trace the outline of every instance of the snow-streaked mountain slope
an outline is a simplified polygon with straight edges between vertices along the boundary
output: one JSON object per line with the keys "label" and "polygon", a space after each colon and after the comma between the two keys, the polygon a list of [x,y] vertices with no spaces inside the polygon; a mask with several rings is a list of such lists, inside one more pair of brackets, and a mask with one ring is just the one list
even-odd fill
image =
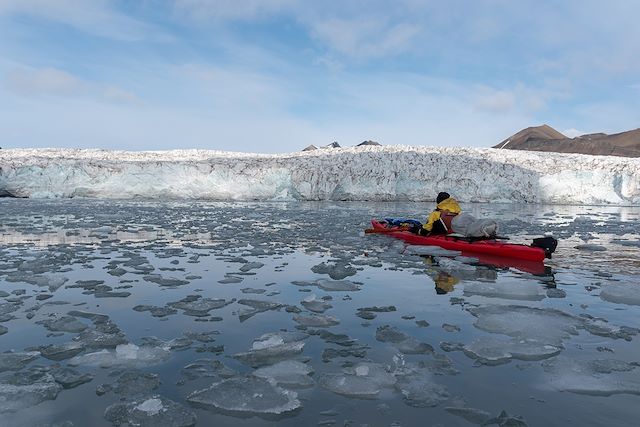
{"label": "snow-streaked mountain slope", "polygon": [[521,202],[542,203],[640,205],[640,159],[616,157],[487,149],[393,146],[365,146],[360,147],[271,155],[195,150],[182,150],[150,152],[56,149],[0,149],[0,195],[39,198],[69,197],[130,198],[174,198],[228,200],[410,200],[414,201],[433,200],[438,191],[447,191],[461,201]]}

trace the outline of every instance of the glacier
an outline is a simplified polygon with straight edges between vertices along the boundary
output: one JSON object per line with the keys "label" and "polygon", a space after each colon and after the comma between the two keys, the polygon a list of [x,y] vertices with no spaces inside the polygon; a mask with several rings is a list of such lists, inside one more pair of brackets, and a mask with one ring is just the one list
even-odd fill
{"label": "glacier", "polygon": [[259,200],[432,201],[439,191],[447,191],[459,200],[465,202],[534,203],[640,206],[640,159],[606,156],[456,147],[364,146],[282,154],[261,154],[198,150],[151,151],[144,152],[89,149],[0,149],[0,196],[38,198],[111,198],[196,199],[244,201]]}

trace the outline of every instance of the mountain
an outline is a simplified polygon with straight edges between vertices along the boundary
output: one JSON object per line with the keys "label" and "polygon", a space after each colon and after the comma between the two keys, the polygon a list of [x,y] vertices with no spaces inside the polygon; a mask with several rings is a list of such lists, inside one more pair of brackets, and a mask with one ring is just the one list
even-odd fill
{"label": "mountain", "polygon": [[363,146],[381,146],[381,144],[379,142],[371,140],[366,140],[357,145],[358,147]]}
{"label": "mountain", "polygon": [[509,137],[493,148],[521,150],[572,153],[596,155],[606,155],[628,157],[640,157],[640,129],[609,135],[602,133],[583,135],[573,138],[569,138],[545,124],[541,126],[527,128]]}

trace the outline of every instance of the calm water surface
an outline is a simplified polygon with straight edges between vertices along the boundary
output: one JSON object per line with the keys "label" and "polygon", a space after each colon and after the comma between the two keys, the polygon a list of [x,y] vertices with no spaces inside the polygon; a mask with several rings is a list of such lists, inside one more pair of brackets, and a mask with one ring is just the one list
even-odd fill
{"label": "calm water surface", "polygon": [[496,425],[635,425],[640,401],[640,208],[542,206],[466,204],[463,209],[479,217],[494,217],[513,242],[524,242],[549,231],[560,240],[556,255],[543,266],[490,266],[453,254],[416,255],[414,249],[386,236],[363,234],[372,217],[401,216],[424,218],[432,205],[419,203],[238,203],[0,200],[0,424],[15,426],[102,426],[131,424],[152,425],[277,425],[464,426],[492,422]]}

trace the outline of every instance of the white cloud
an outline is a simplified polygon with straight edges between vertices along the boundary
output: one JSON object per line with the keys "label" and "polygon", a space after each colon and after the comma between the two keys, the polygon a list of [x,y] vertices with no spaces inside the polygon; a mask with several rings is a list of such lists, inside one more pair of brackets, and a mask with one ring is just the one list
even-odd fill
{"label": "white cloud", "polygon": [[344,55],[356,58],[377,58],[402,53],[411,48],[413,40],[420,32],[420,27],[408,23],[390,24],[378,19],[371,19],[349,20],[334,18],[311,23],[311,34],[330,49]]}
{"label": "white cloud", "polygon": [[24,67],[15,68],[6,74],[5,85],[9,91],[23,97],[38,97],[42,96],[65,97],[92,97],[113,102],[128,103],[135,103],[139,102],[138,98],[132,93],[114,85],[106,85],[89,81],[78,77],[66,71],[54,68],[32,68]]}
{"label": "white cloud", "polygon": [[484,85],[479,85],[474,89],[473,98],[473,104],[478,110],[493,113],[501,113],[511,111],[519,110],[527,114],[534,113],[545,109],[549,100],[556,99],[564,97],[564,93],[555,90],[555,86],[552,81],[551,86],[547,87],[537,88],[529,87],[521,83],[505,89],[498,89]]}
{"label": "white cloud", "polygon": [[174,0],[174,7],[177,13],[199,21],[253,20],[288,10],[299,2],[296,0]]}
{"label": "white cloud", "polygon": [[228,67],[219,67],[194,64],[189,64],[175,68],[176,76],[182,87],[197,92],[206,99],[205,109],[215,108],[222,110],[241,106],[239,113],[245,114],[249,111],[261,110],[263,113],[295,100],[295,94],[283,87],[285,82],[261,73]]}
{"label": "white cloud", "polygon": [[159,41],[166,41],[172,39],[167,34],[162,32],[156,27],[128,16],[112,7],[113,2],[106,0],[0,0],[0,16],[11,16],[22,15],[33,16],[57,22],[77,29],[89,34],[124,41],[154,40]]}
{"label": "white cloud", "polygon": [[572,128],[562,131],[561,133],[570,138],[574,138],[581,135],[587,134],[587,132],[581,131],[577,129],[573,128]]}
{"label": "white cloud", "polygon": [[103,87],[101,91],[103,96],[106,100],[118,103],[134,104],[138,104],[142,101],[134,94],[119,87],[112,85],[108,85]]}
{"label": "white cloud", "polygon": [[[0,94],[12,108],[0,117],[0,126],[3,130],[0,142],[1,146],[64,146],[127,149],[209,148],[235,151],[278,152],[297,151],[310,144],[325,145],[337,139],[343,145],[354,145],[366,139],[377,140],[385,144],[491,146],[531,119],[516,110],[496,114],[474,109],[470,97],[474,89],[455,81],[405,74],[382,74],[366,76],[345,72],[338,77],[319,81],[323,89],[322,99],[292,73],[276,77],[238,69],[195,65],[153,69],[149,71],[157,80],[153,83],[164,88],[161,99],[134,105],[109,102],[92,86],[91,96],[22,96],[21,102],[14,102],[7,96]],[[299,114],[296,103],[301,103],[304,108],[319,108],[319,114]]]}
{"label": "white cloud", "polygon": [[498,113],[512,110],[516,104],[515,96],[512,92],[500,90],[496,91],[487,89],[481,91],[482,93],[478,96],[475,104],[478,109]]}
{"label": "white cloud", "polygon": [[9,72],[6,78],[6,84],[9,90],[21,95],[28,96],[47,95],[70,96],[76,96],[88,93],[90,85],[67,72],[52,68],[44,68],[42,69],[18,69]]}

